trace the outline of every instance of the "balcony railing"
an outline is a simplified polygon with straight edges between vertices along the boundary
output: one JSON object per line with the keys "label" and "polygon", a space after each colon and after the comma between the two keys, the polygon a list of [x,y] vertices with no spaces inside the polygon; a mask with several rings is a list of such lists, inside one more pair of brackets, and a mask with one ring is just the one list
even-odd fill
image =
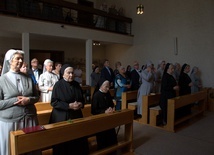
{"label": "balcony railing", "polygon": [[119,15],[116,10],[109,9],[109,12],[107,12],[89,7],[70,2],[53,0],[0,0],[0,13],[19,17],[24,18],[36,19],[59,23],[66,24],[100,30],[108,31],[122,34],[131,35],[131,29],[132,19]]}

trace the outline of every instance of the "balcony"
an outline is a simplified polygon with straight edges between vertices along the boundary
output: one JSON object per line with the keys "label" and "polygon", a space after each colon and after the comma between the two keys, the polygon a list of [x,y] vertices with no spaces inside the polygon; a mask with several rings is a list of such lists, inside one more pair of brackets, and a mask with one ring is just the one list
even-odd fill
{"label": "balcony", "polygon": [[94,9],[93,7],[89,7],[70,2],[53,0],[2,0],[0,3],[0,13],[4,15],[15,16],[15,17],[32,19],[51,22],[69,25],[98,30],[110,32],[127,35],[131,35],[131,29],[132,19],[123,16],[119,14],[114,10],[109,9],[109,13],[98,9]]}

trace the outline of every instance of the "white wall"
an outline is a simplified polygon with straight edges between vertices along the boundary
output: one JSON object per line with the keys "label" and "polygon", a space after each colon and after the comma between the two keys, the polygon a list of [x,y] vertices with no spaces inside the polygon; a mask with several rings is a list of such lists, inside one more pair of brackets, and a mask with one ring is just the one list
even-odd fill
{"label": "white wall", "polygon": [[[214,87],[214,72],[213,68],[214,64],[213,57],[214,59],[214,22],[213,18],[214,14],[214,0],[155,0],[133,1],[129,0],[122,4],[122,0],[118,0],[118,5],[121,5],[125,8],[127,16],[132,17],[133,21],[132,28],[133,26],[134,44],[132,47],[124,47],[124,45],[116,45],[108,47],[108,59],[111,58],[111,62],[115,62],[119,59],[124,64],[132,64],[134,60],[138,60],[141,64],[145,64],[149,59],[157,66],[158,61],[162,59],[173,63],[178,62],[182,64],[187,63],[192,66],[198,66],[202,73],[202,79],[205,87]],[[137,6],[141,1],[145,8],[145,13],[142,15],[137,15],[135,14]],[[178,55],[174,55],[174,38],[178,37]]]}

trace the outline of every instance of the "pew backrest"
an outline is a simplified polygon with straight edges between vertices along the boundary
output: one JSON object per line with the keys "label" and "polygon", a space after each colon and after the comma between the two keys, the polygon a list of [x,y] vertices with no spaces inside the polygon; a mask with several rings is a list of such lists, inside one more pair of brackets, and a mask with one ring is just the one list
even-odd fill
{"label": "pew backrest", "polygon": [[[181,96],[176,97],[171,99],[168,99],[167,112],[167,123],[165,127],[166,130],[170,131],[175,132],[174,128],[175,126],[176,125],[188,119],[189,119],[194,116],[203,113],[205,110],[205,106],[207,98],[207,91],[201,91],[199,92],[187,95]],[[175,118],[175,110],[182,107],[193,104],[196,103],[197,103],[197,109],[194,109],[197,111],[193,111],[191,114],[176,121]]]}
{"label": "pew backrest", "polygon": [[36,110],[37,108],[37,113],[38,121],[40,125],[44,125],[49,123],[50,116],[52,109],[53,108],[49,102],[38,102],[35,104]]}
{"label": "pew backrest", "polygon": [[160,98],[160,94],[150,94],[152,95],[148,95],[142,96],[143,105],[142,106],[142,118],[141,121],[140,119],[141,123],[145,124],[149,124],[149,109],[150,107],[159,105]]}
{"label": "pew backrest", "polygon": [[[79,119],[75,119],[70,121],[66,121],[52,124],[44,125],[43,128],[46,129],[37,132],[25,133],[21,130],[15,131],[10,132],[11,151],[11,155],[17,155],[29,152],[36,150],[45,148],[61,143],[71,140],[77,139],[78,138],[92,135],[96,133],[122,125],[125,125],[124,135],[124,139],[119,143],[118,142],[118,147],[114,145],[111,151],[115,151],[116,150],[123,145],[129,152],[133,151],[132,145],[133,135],[133,111],[126,109],[118,112],[115,112],[111,114],[101,114]],[[109,148],[105,151],[109,152]]]}
{"label": "pew backrest", "polygon": [[52,106],[51,106],[50,102],[38,102],[34,104],[36,105],[35,106],[37,110],[38,111],[51,110],[52,110]]}
{"label": "pew backrest", "polygon": [[[50,103],[46,102],[48,103],[44,102],[38,102],[35,104],[36,110],[37,108],[37,113],[38,121],[40,125],[44,125],[49,123],[50,115],[52,111],[53,108]],[[91,112],[91,104],[85,104],[83,109],[81,109],[83,114],[83,117],[91,116],[92,115]]]}
{"label": "pew backrest", "polygon": [[83,109],[81,109],[83,114],[83,117],[87,117],[92,115],[91,112],[91,104],[85,104]]}
{"label": "pew backrest", "polygon": [[124,92],[122,94],[122,104],[121,109],[127,109],[128,108],[128,104],[130,101],[133,102],[133,100],[137,101],[137,97],[138,91],[136,90],[132,91],[130,91]]}

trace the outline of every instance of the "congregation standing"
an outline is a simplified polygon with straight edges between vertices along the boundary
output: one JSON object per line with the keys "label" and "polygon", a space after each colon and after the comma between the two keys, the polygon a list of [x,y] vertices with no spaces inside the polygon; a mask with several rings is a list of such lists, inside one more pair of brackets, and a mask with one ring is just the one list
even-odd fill
{"label": "congregation standing", "polygon": [[[78,65],[74,68],[68,64],[63,65],[60,61],[55,63],[49,59],[44,60],[43,71],[39,68],[39,62],[37,58],[31,59],[31,68],[28,69],[28,64],[23,62],[24,52],[19,50],[9,50],[5,55],[4,65],[0,65],[0,70],[1,74],[0,81],[6,85],[0,85],[0,125],[1,129],[0,133],[0,137],[4,137],[0,142],[0,150],[1,154],[9,155],[9,132],[27,127],[39,125],[34,104],[39,101],[44,102],[49,102],[53,106],[53,110],[51,114],[50,123],[54,123],[71,119],[79,118],[83,117],[81,110],[84,106],[85,102],[81,85],[83,72]],[[179,95],[184,95],[197,92],[202,88],[202,83],[198,67],[193,67],[190,74],[190,65],[184,64],[181,68],[179,63],[171,64],[162,59],[159,63],[159,68],[156,70],[151,60],[140,69],[138,61],[134,61],[133,67],[128,64],[126,70],[118,60],[115,64],[115,70],[113,71],[108,60],[104,60],[103,67],[100,72],[100,66],[94,66],[91,76],[91,86],[96,87],[92,100],[92,105],[91,114],[96,115],[102,113],[110,113],[121,109],[121,99],[122,93],[131,90],[138,90],[137,103],[137,113],[141,118],[142,114],[142,96],[152,93],[161,93],[160,106],[163,112],[163,124],[167,124],[167,100],[176,96],[176,92],[179,91]],[[53,146],[53,154],[69,154],[77,151],[84,155],[88,154],[88,146],[86,137],[72,141]],[[98,149],[104,148],[117,143],[115,129],[111,129],[97,135]],[[178,117],[190,112],[190,107],[187,106],[176,111]],[[10,114],[12,109],[16,111],[11,118],[3,116],[5,113]],[[110,96],[109,89],[114,89],[115,92],[114,96]],[[30,153],[37,155],[41,154],[41,150]],[[22,109],[29,109],[27,113]],[[112,99],[117,100],[115,105]],[[111,140],[109,139],[108,135],[111,135]],[[70,148],[70,144],[75,147]],[[6,99],[11,102],[5,102]],[[81,145],[84,149],[79,148]]]}
{"label": "congregation standing", "polygon": [[[167,111],[166,104],[167,99],[173,98],[177,95],[183,95],[193,93],[199,91],[202,87],[202,83],[200,78],[199,69],[196,67],[193,68],[191,74],[189,74],[190,70],[190,66],[185,63],[181,69],[180,65],[177,61],[174,65],[172,63],[168,63],[167,68],[165,67],[166,63],[166,60],[161,60],[158,65],[159,65],[157,71],[154,67],[154,65],[150,60],[146,65],[142,65],[142,69],[139,68],[139,62],[135,61],[132,69],[126,72],[130,77],[131,90],[138,90],[137,104],[137,113],[141,118],[142,114],[142,95],[148,95],[152,93],[161,93],[162,96],[160,102],[160,107],[163,111],[163,122],[164,126],[167,123],[166,120],[167,119],[166,112]],[[118,85],[117,81],[118,79],[119,71],[117,67],[116,66],[115,73],[116,71],[114,86],[116,92],[114,97],[120,99],[119,95],[117,96]],[[189,113],[191,107],[187,107],[186,109],[176,110],[176,117],[179,117],[180,115],[184,115]],[[185,93],[186,90],[189,93]],[[115,106],[117,107],[117,103]]]}

